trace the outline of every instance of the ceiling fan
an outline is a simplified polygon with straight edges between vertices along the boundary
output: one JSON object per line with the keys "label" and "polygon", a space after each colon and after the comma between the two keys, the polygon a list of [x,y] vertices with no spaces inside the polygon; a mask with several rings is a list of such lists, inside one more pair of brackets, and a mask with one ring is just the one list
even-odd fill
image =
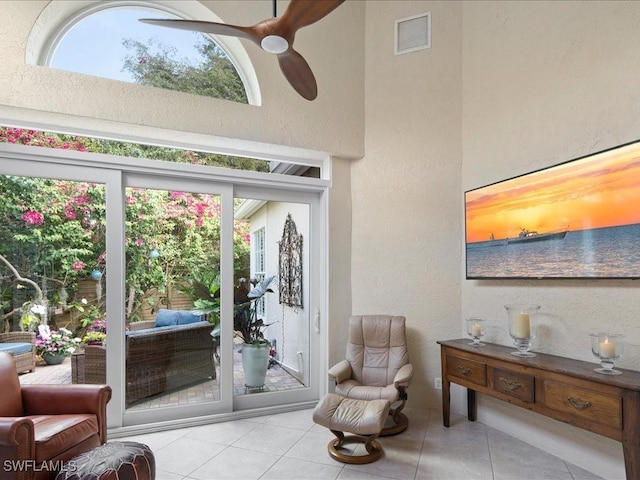
{"label": "ceiling fan", "polygon": [[294,38],[296,33],[300,28],[313,24],[327,15],[345,1],[343,0],[291,0],[282,16],[276,17],[276,0],[274,0],[274,17],[262,21],[252,26],[239,26],[214,22],[191,20],[159,19],[139,19],[145,23],[179,29],[213,34],[234,36],[250,40],[258,45],[265,51],[276,55],[282,72],[292,87],[303,97],[308,100],[314,100],[317,96],[317,84],[314,76],[307,62],[293,47]]}

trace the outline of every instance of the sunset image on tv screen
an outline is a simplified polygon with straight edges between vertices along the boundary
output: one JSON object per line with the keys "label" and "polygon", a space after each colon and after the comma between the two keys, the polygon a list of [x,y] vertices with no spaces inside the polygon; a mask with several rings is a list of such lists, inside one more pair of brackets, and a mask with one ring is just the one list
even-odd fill
{"label": "sunset image on tv screen", "polygon": [[467,278],[640,278],[640,240],[640,142],[635,142],[518,177],[465,192],[465,217],[467,268]]}

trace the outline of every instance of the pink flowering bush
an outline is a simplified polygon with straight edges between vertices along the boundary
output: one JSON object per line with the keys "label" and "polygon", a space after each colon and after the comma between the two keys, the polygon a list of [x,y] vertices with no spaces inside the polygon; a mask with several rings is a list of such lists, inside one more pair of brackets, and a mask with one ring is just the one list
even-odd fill
{"label": "pink flowering bush", "polygon": [[21,216],[27,226],[39,226],[44,222],[44,218],[43,214],[37,211],[30,210]]}
{"label": "pink flowering bush", "polygon": [[[89,279],[94,268],[106,273],[106,212],[104,184],[30,177],[0,176],[0,184],[3,194],[0,199],[0,217],[5,218],[4,230],[0,232],[0,253],[20,252],[22,263],[19,268],[23,276],[37,279],[45,288],[48,304],[52,306],[67,305],[66,300],[78,293],[79,280]],[[125,286],[127,294],[126,321],[131,322],[141,319],[146,308],[156,308],[171,287],[184,284],[197,276],[200,269],[216,272],[220,263],[220,196],[178,191],[128,187],[125,191],[125,240],[126,270]],[[220,157],[190,152],[183,159],[184,151],[164,152],[154,147],[131,145],[17,128],[0,127],[0,142],[55,148],[138,156],[178,162],[233,166],[243,159],[225,161]],[[236,277],[249,277],[249,226],[247,221],[237,220],[234,229],[234,252]]]}
{"label": "pink flowering bush", "polygon": [[39,325],[35,343],[36,353],[41,356],[44,354],[48,354],[70,356],[81,342],[80,338],[74,337],[71,331],[65,328],[60,328],[58,331],[52,330],[46,325]]}

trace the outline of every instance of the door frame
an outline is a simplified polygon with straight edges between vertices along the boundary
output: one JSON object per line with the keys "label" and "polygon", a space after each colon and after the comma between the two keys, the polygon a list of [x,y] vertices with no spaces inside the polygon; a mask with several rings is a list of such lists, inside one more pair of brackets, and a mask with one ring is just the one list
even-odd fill
{"label": "door frame", "polygon": [[309,206],[309,238],[304,240],[307,245],[309,256],[308,286],[309,298],[305,300],[308,306],[309,324],[309,387],[279,392],[272,392],[238,396],[233,397],[233,411],[241,411],[269,407],[277,407],[284,404],[302,404],[306,402],[317,402],[325,388],[322,380],[326,372],[326,332],[320,330],[320,312],[327,311],[326,266],[326,196],[323,192],[303,192],[267,189],[253,186],[237,186],[234,190],[234,197],[268,201],[305,204]]}
{"label": "door frame", "polygon": [[[329,180],[241,171],[110,155],[9,144],[0,144],[0,174],[43,177],[86,182],[106,183],[107,221],[107,311],[122,319],[121,334],[110,340],[107,352],[107,381],[112,385],[113,398],[107,407],[109,434],[114,437],[171,428],[178,425],[182,427],[311,407],[327,389],[323,376],[326,372],[327,352],[327,323],[324,312],[328,312],[328,230],[327,209]],[[221,270],[230,271],[233,279],[233,197],[259,198],[310,203],[310,260],[315,279],[310,279],[310,338],[314,338],[315,356],[307,395],[288,403],[284,397],[276,392],[260,401],[251,399],[232,401],[230,409],[218,412],[190,411],[189,417],[162,414],[155,416],[124,411],[124,361],[119,361],[124,351],[124,316],[125,294],[123,281],[125,268],[124,237],[124,189],[130,179],[153,178],[158,186],[178,181],[190,186],[210,184],[221,193],[222,232],[229,232],[221,237],[231,262],[221,260]],[[229,282],[220,292],[224,301],[222,316],[229,319],[222,323],[222,335],[232,338],[233,284]],[[221,385],[221,391],[233,396],[232,372]],[[232,355],[232,344],[221,345],[221,355]]]}

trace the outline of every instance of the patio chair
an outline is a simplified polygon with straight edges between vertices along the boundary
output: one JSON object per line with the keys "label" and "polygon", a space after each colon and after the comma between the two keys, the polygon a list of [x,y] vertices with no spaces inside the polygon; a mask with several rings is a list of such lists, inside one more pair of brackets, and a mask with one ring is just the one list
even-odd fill
{"label": "patio chair", "polygon": [[18,374],[34,371],[36,362],[35,343],[36,336],[35,332],[24,332],[17,331],[13,332],[8,332],[0,333],[0,350],[11,354],[15,360],[16,368]]}
{"label": "patio chair", "polygon": [[393,422],[382,430],[380,436],[395,435],[407,429],[408,425],[408,418],[402,411],[408,397],[406,391],[411,382],[414,367],[409,362],[406,338],[405,317],[384,315],[366,315],[364,316],[352,316],[349,321],[349,337],[347,346],[346,359],[333,366],[329,371],[329,376],[336,384],[335,393],[344,397],[361,400],[385,399],[392,403],[389,413]]}
{"label": "patio chair", "polygon": [[57,471],[50,466],[69,460],[79,454],[90,450],[106,442],[107,425],[106,418],[106,406],[111,397],[111,387],[104,385],[20,385],[13,356],[5,352],[0,352],[0,390],[2,394],[0,405],[0,463],[3,467],[2,480],[53,480]]}

